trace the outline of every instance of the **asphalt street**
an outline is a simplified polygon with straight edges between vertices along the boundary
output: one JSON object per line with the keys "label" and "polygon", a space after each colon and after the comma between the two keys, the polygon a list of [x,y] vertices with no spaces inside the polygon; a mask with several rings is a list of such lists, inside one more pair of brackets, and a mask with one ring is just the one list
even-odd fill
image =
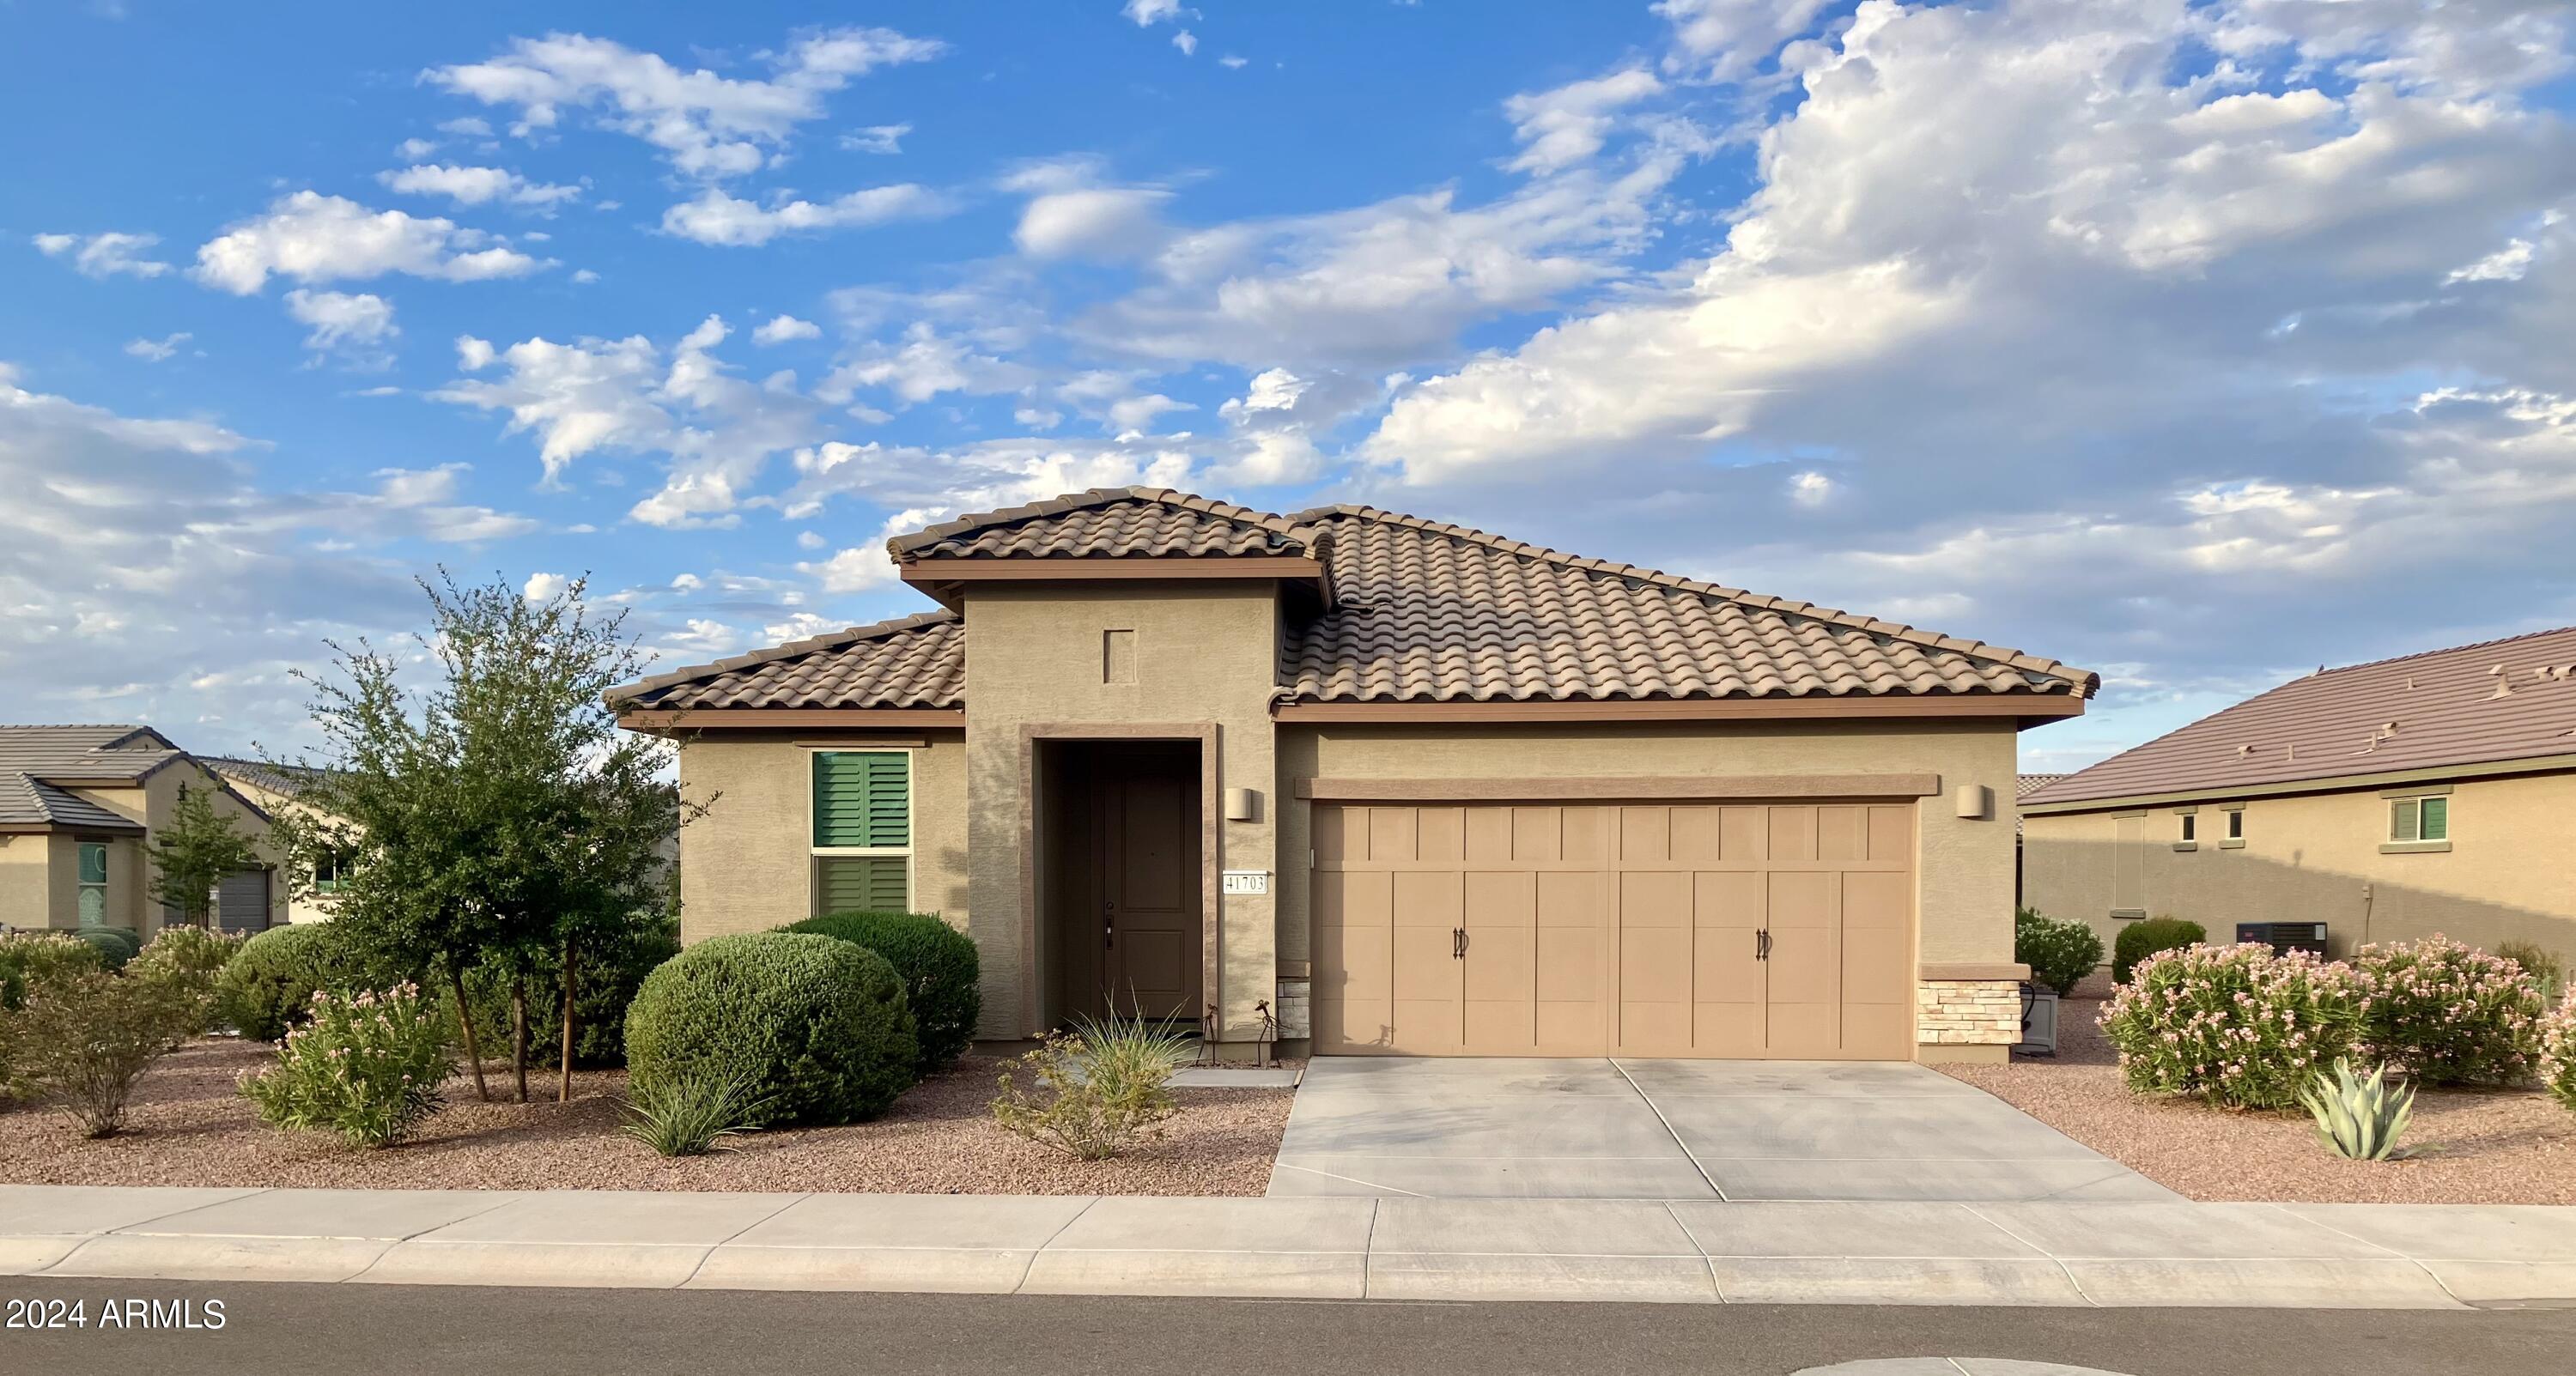
{"label": "asphalt street", "polygon": [[[178,1371],[214,1376],[352,1376],[356,1374],[703,1376],[708,1372],[1064,1375],[1096,1371],[1145,1376],[1288,1372],[1301,1376],[1420,1373],[1786,1373],[1871,1357],[1987,1357],[2058,1363],[2142,1376],[2398,1376],[2409,1373],[2563,1376],[2576,1345],[2576,1311],[2117,1310],[1321,1302],[181,1283],[0,1279],[8,1318],[23,1318],[21,1300],[86,1302],[86,1328],[0,1329],[0,1372],[11,1376]],[[221,1328],[102,1327],[107,1302],[148,1322],[154,1299],[164,1320],[206,1322],[209,1301],[222,1301]]]}

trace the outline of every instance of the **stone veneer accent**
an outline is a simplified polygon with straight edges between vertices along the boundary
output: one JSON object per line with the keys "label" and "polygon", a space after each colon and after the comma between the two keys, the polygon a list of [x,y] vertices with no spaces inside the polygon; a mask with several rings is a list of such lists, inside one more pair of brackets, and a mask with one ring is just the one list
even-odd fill
{"label": "stone veneer accent", "polygon": [[1310,1008],[1311,981],[1307,979],[1282,977],[1277,982],[1276,999],[1273,1008],[1279,1027],[1278,1035],[1281,1040],[1303,1039],[1312,1036]]}
{"label": "stone veneer accent", "polygon": [[1926,980],[1918,983],[1918,1041],[1924,1045],[2015,1045],[2022,1038],[2021,984],[2011,980]]}

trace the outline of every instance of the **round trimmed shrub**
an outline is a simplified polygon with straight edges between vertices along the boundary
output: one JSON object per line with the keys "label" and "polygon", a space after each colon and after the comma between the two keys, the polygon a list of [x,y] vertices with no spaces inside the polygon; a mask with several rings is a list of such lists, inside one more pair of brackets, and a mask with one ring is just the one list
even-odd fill
{"label": "round trimmed shrub", "polygon": [[2115,983],[2127,985],[2140,962],[2157,953],[2202,943],[2206,937],[2206,930],[2198,923],[2166,916],[2140,920],[2123,927],[2115,937],[2112,975]]}
{"label": "round trimmed shrub", "polygon": [[142,940],[130,929],[105,927],[76,928],[73,935],[90,945],[98,952],[103,969],[112,972],[120,969],[141,951]]}
{"label": "round trimmed shrub", "polygon": [[856,944],[815,934],[764,932],[716,937],[686,949],[648,975],[629,1010],[626,1032],[631,1094],[640,1101],[692,1084],[740,1085],[748,1103],[743,1127],[841,1123],[877,1116],[914,1082],[920,1048],[900,978],[884,957]]}
{"label": "round trimmed shrub", "polygon": [[2456,943],[2438,934],[2416,942],[2380,943],[2363,947],[2352,960],[2365,997],[2365,1038],[2373,1055],[2405,1068],[2417,1081],[2433,1084],[2506,1084],[2522,1080],[2537,1054],[2538,1025],[2546,1009],[2539,989],[2515,961]]}
{"label": "round trimmed shrub", "polygon": [[2103,945],[2099,936],[2084,922],[2053,920],[2026,906],[2016,911],[2015,934],[2015,961],[2030,967],[2034,981],[2065,995],[2102,963]]}
{"label": "round trimmed shrub", "polygon": [[2135,1093],[2170,1096],[2196,1094],[2227,1108],[2291,1108],[2318,1071],[2352,1054],[2364,1031],[2364,995],[2354,970],[2301,951],[2279,954],[2267,945],[2249,943],[2225,947],[2183,946],[2147,956],[2104,1006],[2098,1022],[2117,1051],[2127,1085]]}
{"label": "round trimmed shrub", "polygon": [[215,1017],[249,1039],[274,1042],[308,1019],[312,995],[319,990],[345,995],[391,988],[406,981],[405,976],[385,970],[359,953],[327,921],[269,928],[250,937],[225,966],[215,981]]}
{"label": "round trimmed shrub", "polygon": [[[575,1064],[594,1067],[625,1065],[625,1026],[632,1001],[650,971],[679,953],[680,945],[673,924],[659,921],[626,934],[622,939],[579,951],[576,972]],[[465,987],[480,1049],[487,1055],[506,1056],[511,1044],[511,978],[503,963],[491,960],[468,971]],[[534,963],[527,977],[529,1037],[532,1063],[553,1064],[559,1058],[561,1030],[561,980],[559,964],[550,954]],[[452,1005],[452,996],[442,990],[438,1000],[443,1008]]]}
{"label": "round trimmed shrub", "polygon": [[829,936],[855,943],[885,957],[902,980],[921,1046],[920,1074],[925,1077],[949,1070],[970,1046],[981,1014],[980,966],[978,950],[971,938],[936,915],[865,911],[825,915],[790,925],[786,931]]}

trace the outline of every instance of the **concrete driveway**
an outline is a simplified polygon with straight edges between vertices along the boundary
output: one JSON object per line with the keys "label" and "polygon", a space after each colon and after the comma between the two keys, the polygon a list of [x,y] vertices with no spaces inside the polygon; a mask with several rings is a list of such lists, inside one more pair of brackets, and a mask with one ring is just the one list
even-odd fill
{"label": "concrete driveway", "polygon": [[1974,1087],[1918,1065],[1892,1063],[1337,1057],[1314,1059],[1304,1074],[1268,1190],[1271,1196],[1375,1196],[1894,1201],[2176,1201],[2179,1196]]}

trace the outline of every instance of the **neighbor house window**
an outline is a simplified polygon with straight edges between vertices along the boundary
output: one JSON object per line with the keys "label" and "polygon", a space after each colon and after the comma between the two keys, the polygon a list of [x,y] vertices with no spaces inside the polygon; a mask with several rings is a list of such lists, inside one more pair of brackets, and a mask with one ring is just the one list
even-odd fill
{"label": "neighbor house window", "polygon": [[822,751],[812,754],[812,909],[816,914],[849,911],[908,911],[911,906],[911,754],[903,751]]}
{"label": "neighbor house window", "polygon": [[2236,841],[2244,840],[2244,813],[2242,809],[2226,811],[2226,839]]}
{"label": "neighbor house window", "polygon": [[331,894],[339,890],[348,866],[348,857],[335,852],[326,852],[314,863],[314,889],[317,894]]}
{"label": "neighbor house window", "polygon": [[2390,841],[2395,843],[2448,841],[2447,796],[2398,797],[2390,801]]}
{"label": "neighbor house window", "polygon": [[2180,816],[2180,834],[2179,839],[2185,842],[2191,842],[2196,840],[2196,815],[2186,813]]}
{"label": "neighbor house window", "polygon": [[78,924],[84,928],[104,926],[107,892],[108,864],[108,847],[106,843],[82,842],[77,844]]}

